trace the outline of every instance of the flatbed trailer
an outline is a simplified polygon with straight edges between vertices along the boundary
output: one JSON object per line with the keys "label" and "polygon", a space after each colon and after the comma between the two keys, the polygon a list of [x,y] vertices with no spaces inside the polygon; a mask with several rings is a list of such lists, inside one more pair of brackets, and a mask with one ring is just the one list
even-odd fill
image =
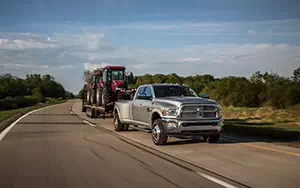
{"label": "flatbed trailer", "polygon": [[[85,112],[88,117],[90,118],[94,118],[103,117],[101,118],[105,119],[106,115],[111,115],[110,111],[109,110],[108,112],[106,108],[102,106],[90,105],[86,104],[84,100],[82,100],[82,112]],[[109,109],[112,109],[111,105],[112,105],[114,104],[110,104]]]}
{"label": "flatbed trailer", "polygon": [[93,105],[84,105],[85,110],[86,114],[89,118],[96,118],[100,116],[104,119],[105,119],[105,114],[106,116],[105,109],[106,108],[102,107]]}

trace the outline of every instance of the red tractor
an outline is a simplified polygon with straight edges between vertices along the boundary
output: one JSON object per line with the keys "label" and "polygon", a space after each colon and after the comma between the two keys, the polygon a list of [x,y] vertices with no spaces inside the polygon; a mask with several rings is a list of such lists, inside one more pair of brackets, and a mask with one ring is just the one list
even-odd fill
{"label": "red tractor", "polygon": [[106,66],[102,69],[92,73],[92,80],[87,91],[87,105],[93,105],[100,106],[104,107],[106,112],[112,109],[115,101],[124,99],[125,100],[130,100],[134,94],[135,89],[128,88],[128,84],[133,78],[132,72],[125,72],[125,66]]}

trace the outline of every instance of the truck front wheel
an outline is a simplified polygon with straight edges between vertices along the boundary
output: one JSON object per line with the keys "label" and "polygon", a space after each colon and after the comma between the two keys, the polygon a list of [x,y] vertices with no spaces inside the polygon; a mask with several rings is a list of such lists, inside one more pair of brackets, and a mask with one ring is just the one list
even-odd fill
{"label": "truck front wheel", "polygon": [[220,136],[218,135],[213,135],[215,136],[210,136],[207,138],[207,142],[210,143],[217,143],[219,139]]}
{"label": "truck front wheel", "polygon": [[115,122],[113,122],[114,124],[114,130],[116,131],[120,131],[124,130],[124,124],[122,124],[119,118],[118,113],[115,113],[113,121]]}
{"label": "truck front wheel", "polygon": [[165,132],[162,122],[162,120],[160,119],[156,119],[153,123],[152,130],[152,134],[151,132],[152,138],[152,142],[153,140],[154,144],[159,145],[165,145],[167,142],[168,137]]}

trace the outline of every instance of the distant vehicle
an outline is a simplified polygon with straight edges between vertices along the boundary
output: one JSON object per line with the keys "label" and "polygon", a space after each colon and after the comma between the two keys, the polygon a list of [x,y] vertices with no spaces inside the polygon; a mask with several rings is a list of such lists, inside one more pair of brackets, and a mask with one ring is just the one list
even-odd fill
{"label": "distant vehicle", "polygon": [[87,113],[88,117],[94,118],[100,113],[105,114],[105,112],[110,112],[113,108],[116,101],[124,99],[127,100],[132,98],[136,89],[127,87],[130,79],[131,81],[134,75],[130,72],[125,72],[126,68],[123,66],[109,66],[109,65],[96,71],[92,72],[91,77],[91,82],[84,85],[84,90],[82,98],[82,111]]}
{"label": "distant vehicle", "polygon": [[130,123],[138,128],[146,129],[150,130],[154,144],[159,145],[163,145],[167,143],[168,136],[175,136],[177,137],[199,135],[197,136],[203,136],[209,143],[218,142],[218,141],[224,120],[222,116],[222,109],[214,100],[210,100],[207,95],[198,96],[189,86],[177,84],[148,84],[139,86],[132,100],[116,101],[113,113],[114,118],[113,121],[115,131],[124,131],[128,130]]}

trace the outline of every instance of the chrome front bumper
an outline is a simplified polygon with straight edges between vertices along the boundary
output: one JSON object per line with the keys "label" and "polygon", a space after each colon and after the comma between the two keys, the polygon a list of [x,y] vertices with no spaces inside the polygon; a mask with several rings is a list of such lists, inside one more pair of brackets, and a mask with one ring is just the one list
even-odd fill
{"label": "chrome front bumper", "polygon": [[207,120],[189,121],[180,121],[176,119],[161,118],[167,135],[204,135],[202,136],[209,135],[219,135],[224,125],[224,118]]}

